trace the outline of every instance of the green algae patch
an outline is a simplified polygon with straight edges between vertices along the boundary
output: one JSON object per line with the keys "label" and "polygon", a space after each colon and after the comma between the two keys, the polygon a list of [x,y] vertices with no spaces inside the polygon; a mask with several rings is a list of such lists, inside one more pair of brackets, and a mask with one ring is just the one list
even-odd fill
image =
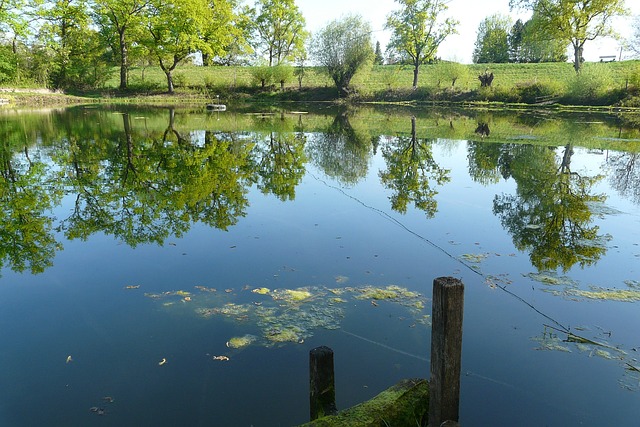
{"label": "green algae patch", "polygon": [[596,300],[626,302],[635,302],[640,301],[640,290],[634,289],[607,289],[593,286],[588,290],[572,289],[567,292],[571,295]]}
{"label": "green algae patch", "polygon": [[291,342],[294,343],[300,343],[304,342],[303,335],[304,337],[304,330],[301,328],[293,326],[288,327],[276,330],[270,330],[266,332],[265,338],[269,341],[274,344]]}
{"label": "green algae patch", "polygon": [[[207,292],[205,287],[197,287],[201,292],[186,304],[177,292],[164,292],[160,294],[145,294],[170,310],[190,310],[203,319],[220,318],[243,326],[248,335],[231,338],[226,345],[231,348],[241,349],[251,344],[267,347],[281,346],[294,343],[302,343],[319,329],[332,330],[340,329],[347,311],[353,307],[352,302],[358,300],[385,300],[385,304],[394,304],[404,307],[406,314],[397,317],[398,321],[408,318],[412,319],[413,326],[419,324],[430,326],[430,318],[426,308],[427,298],[418,293],[397,285],[382,287],[366,285],[361,287],[351,287],[331,288],[310,286],[293,289],[271,289],[259,287],[243,294]],[[376,310],[377,304],[370,304],[370,310]]]}
{"label": "green algae patch", "polygon": [[254,343],[257,339],[256,335],[247,334],[239,337],[234,337],[230,339],[226,342],[227,347],[237,349],[246,347]]}
{"label": "green algae patch", "polygon": [[307,290],[288,290],[288,289],[284,291],[285,298],[284,299],[288,301],[294,302],[298,302],[303,301],[312,297],[313,295]]}
{"label": "green algae patch", "polygon": [[390,285],[386,287],[381,287],[367,286],[356,289],[359,293],[356,297],[356,299],[367,300],[397,300],[395,301],[413,299],[419,297],[418,293],[410,291],[405,288],[400,287],[396,285]]}
{"label": "green algae patch", "polygon": [[406,379],[385,390],[370,400],[331,416],[326,416],[305,424],[299,427],[341,427],[345,426],[354,427],[406,426],[425,426],[428,415],[429,395],[428,381],[424,379]]}
{"label": "green algae patch", "polygon": [[462,254],[460,257],[461,260],[473,263],[480,263],[487,259],[489,255],[490,254],[484,253],[474,254],[468,253],[466,254]]}
{"label": "green algae patch", "polygon": [[538,273],[529,273],[524,276],[543,284],[557,286],[574,286],[577,284],[573,280],[566,276],[558,276],[557,274],[550,272],[542,272]]}

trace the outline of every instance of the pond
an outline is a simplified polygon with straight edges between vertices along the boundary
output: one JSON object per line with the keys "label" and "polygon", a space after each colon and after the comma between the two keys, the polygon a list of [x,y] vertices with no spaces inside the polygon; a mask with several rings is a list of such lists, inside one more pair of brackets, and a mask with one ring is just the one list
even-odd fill
{"label": "pond", "polygon": [[637,117],[582,113],[463,111],[405,107],[340,110],[330,107],[317,109],[209,112],[184,108],[136,108],[115,106],[1,113],[0,248],[0,425],[13,426],[177,426],[293,426],[309,421],[309,350],[325,344],[335,353],[337,407],[341,410],[364,401],[405,378],[429,377],[432,280],[452,275],[465,283],[460,412],[461,425],[630,425],[640,417],[640,334],[640,128]]}

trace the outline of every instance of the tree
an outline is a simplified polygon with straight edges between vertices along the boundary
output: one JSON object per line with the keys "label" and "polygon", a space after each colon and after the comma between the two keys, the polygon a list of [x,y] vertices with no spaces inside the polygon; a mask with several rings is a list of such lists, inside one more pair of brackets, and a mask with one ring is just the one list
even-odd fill
{"label": "tree", "polygon": [[284,60],[292,58],[301,51],[304,51],[304,44],[309,35],[305,29],[305,19],[295,3],[295,0],[257,0],[255,8],[252,13],[256,38],[255,43],[257,49],[262,49],[268,60],[269,66],[280,64]]}
{"label": "tree", "polygon": [[520,51],[520,60],[517,62],[537,63],[542,62],[565,62],[567,58],[566,52],[568,44],[566,40],[551,38],[547,37],[538,31],[536,22],[538,18],[534,15],[531,19],[524,23]]}
{"label": "tree", "polygon": [[518,19],[513,26],[512,26],[508,36],[509,56],[509,62],[522,62],[522,48],[524,33],[524,24],[521,19]]}
{"label": "tree", "polygon": [[634,18],[633,27],[634,31],[627,43],[627,49],[629,49],[633,52],[635,57],[640,57],[640,14]]}
{"label": "tree", "polygon": [[509,62],[509,45],[508,41],[511,24],[510,18],[498,14],[494,14],[486,18],[479,24],[473,57],[473,63],[502,63]]}
{"label": "tree", "polygon": [[612,19],[617,16],[624,16],[627,12],[624,6],[624,0],[510,0],[510,8],[522,8],[530,10],[538,17],[536,21],[537,32],[545,35],[549,39],[565,40],[571,43],[574,54],[573,62],[575,71],[579,73],[583,62],[583,52],[585,43],[599,38],[616,34],[612,24]]}
{"label": "tree", "polygon": [[383,65],[384,63],[384,57],[381,50],[381,45],[379,41],[376,41],[374,56],[375,55],[374,63],[377,65]]}
{"label": "tree", "polygon": [[145,10],[149,4],[151,0],[96,0],[96,20],[98,24],[102,29],[103,34],[110,36],[115,35],[118,43],[113,43],[117,46],[118,58],[120,65],[120,82],[119,86],[120,90],[126,90],[128,85],[129,53],[131,46],[131,41],[140,37],[140,33],[143,29],[144,17]]}
{"label": "tree", "polygon": [[94,87],[108,76],[108,72],[102,59],[104,48],[98,39],[97,34],[91,27],[91,22],[89,14],[89,6],[87,0],[57,0],[52,2],[41,3],[37,11],[38,16],[44,21],[37,38],[42,41],[52,53],[51,58],[50,84],[56,88],[80,87],[85,86]]}
{"label": "tree", "polygon": [[349,15],[338,20],[334,20],[316,34],[312,43],[312,53],[320,65],[324,66],[338,89],[341,96],[346,96],[351,92],[350,83],[353,77],[365,64],[371,60],[374,54],[371,39],[371,26],[358,15]]}
{"label": "tree", "polygon": [[392,31],[389,46],[397,51],[408,55],[414,68],[413,88],[417,88],[418,82],[419,66],[434,58],[439,46],[449,35],[454,34],[457,21],[450,18],[441,20],[442,14],[446,12],[448,8],[446,0],[395,0],[402,7],[388,15],[386,28]]}
{"label": "tree", "polygon": [[212,21],[203,34],[203,41],[210,46],[210,50],[205,50],[201,52],[203,61],[203,65],[207,66],[214,62],[224,65],[230,65],[239,62],[239,57],[252,51],[248,44],[247,40],[250,30],[250,19],[248,15],[249,9],[245,7],[241,8],[238,5],[238,0],[209,0],[209,4],[212,12]]}
{"label": "tree", "polygon": [[148,37],[144,43],[157,59],[160,66],[167,78],[168,93],[174,93],[173,72],[178,64],[197,51],[211,53],[212,49],[211,45],[202,39],[201,35],[207,31],[213,23],[213,15],[208,0],[173,0],[169,3],[162,0],[153,0],[149,7]]}

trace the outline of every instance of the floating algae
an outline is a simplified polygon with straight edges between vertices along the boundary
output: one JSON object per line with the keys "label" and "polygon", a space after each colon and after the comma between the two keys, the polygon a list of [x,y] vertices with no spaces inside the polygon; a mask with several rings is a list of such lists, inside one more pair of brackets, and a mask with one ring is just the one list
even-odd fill
{"label": "floating algae", "polygon": [[589,299],[625,302],[635,302],[640,301],[640,290],[636,289],[607,289],[595,286],[591,286],[589,290],[572,289],[568,291],[568,294]]}
{"label": "floating algae", "polygon": [[233,337],[226,342],[227,347],[237,349],[245,347],[250,345],[256,341],[257,337],[255,335],[248,334],[238,337]]}
{"label": "floating algae", "polygon": [[524,276],[541,283],[549,285],[557,285],[574,286],[577,284],[573,280],[566,276],[559,276],[556,274],[551,272],[547,272],[533,273],[524,274]]}
{"label": "floating algae", "polygon": [[468,253],[470,254],[462,254],[460,257],[462,260],[473,263],[479,263],[483,262],[486,258],[488,258],[489,254],[485,253],[476,254],[472,254]]}
{"label": "floating algae", "polygon": [[536,341],[541,345],[535,349],[538,350],[542,350],[572,352],[563,342],[557,335],[544,332],[542,336],[532,338],[533,341]]}
{"label": "floating algae", "polygon": [[[303,287],[295,289],[277,289],[257,288],[240,296],[233,294],[203,292],[191,304],[197,315],[206,319],[216,317],[243,324],[257,326],[259,333],[233,337],[226,343],[229,348],[240,349],[252,344],[262,345],[268,347],[284,345],[288,343],[302,343],[319,329],[335,330],[340,328],[347,309],[352,306],[347,302],[355,300],[384,300],[389,303],[404,306],[413,317],[412,328],[417,324],[430,325],[430,316],[423,312],[427,299],[418,293],[396,285],[381,287],[367,285],[360,287],[328,288],[320,287]],[[153,299],[173,298],[180,295],[176,292],[168,292],[161,294],[154,294]],[[236,298],[244,298],[242,303],[234,302]]]}
{"label": "floating algae", "polygon": [[287,302],[300,302],[309,299],[314,295],[306,288],[300,288],[295,290],[287,289],[279,289],[273,291],[272,295],[275,300],[283,300]]}

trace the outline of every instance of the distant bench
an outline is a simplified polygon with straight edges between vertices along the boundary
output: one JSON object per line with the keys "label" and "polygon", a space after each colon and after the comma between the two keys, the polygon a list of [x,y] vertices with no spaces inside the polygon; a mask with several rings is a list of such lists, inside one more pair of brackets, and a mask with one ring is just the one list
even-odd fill
{"label": "distant bench", "polygon": [[608,56],[599,56],[600,62],[613,62],[616,60],[616,56],[614,55],[610,55]]}

